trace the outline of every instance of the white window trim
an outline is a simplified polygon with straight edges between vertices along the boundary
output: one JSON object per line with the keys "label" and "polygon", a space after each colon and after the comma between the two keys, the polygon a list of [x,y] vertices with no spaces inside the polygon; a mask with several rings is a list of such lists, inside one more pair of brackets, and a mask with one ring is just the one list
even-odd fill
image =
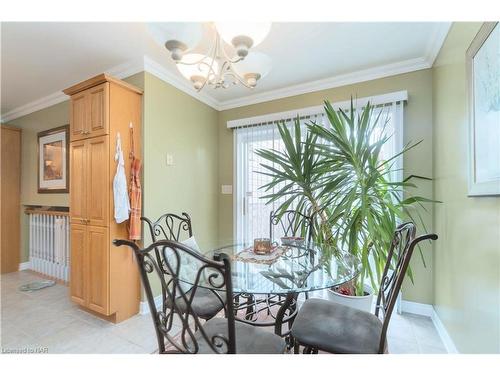
{"label": "white window trim", "polygon": [[[294,118],[298,115],[304,117],[315,115],[324,112],[324,105],[314,106],[288,111],[272,113],[264,115],[227,121],[227,128],[234,129],[247,126],[256,125]],[[407,90],[394,92],[373,96],[354,99],[354,108],[362,108],[369,102],[373,106],[388,104],[398,102],[404,102],[408,101],[408,94]],[[237,216],[238,198],[238,189],[237,182],[238,178],[237,171],[237,131],[233,132],[233,228],[233,239],[236,240],[238,235],[238,220]],[[404,145],[403,134],[403,130],[399,127],[395,129],[394,136],[396,140],[398,149],[402,149]],[[350,108],[351,100],[346,101],[331,103],[334,110],[343,109],[345,110]],[[398,177],[402,179],[403,157],[397,159],[397,167],[400,171]],[[399,114],[404,117],[403,109]],[[398,124],[403,124],[403,121],[398,121]]]}

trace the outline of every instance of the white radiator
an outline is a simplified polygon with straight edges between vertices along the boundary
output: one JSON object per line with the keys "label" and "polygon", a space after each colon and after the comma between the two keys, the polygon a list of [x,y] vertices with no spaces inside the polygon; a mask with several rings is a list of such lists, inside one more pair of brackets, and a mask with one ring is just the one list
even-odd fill
{"label": "white radiator", "polygon": [[65,215],[38,213],[31,212],[29,215],[29,245],[30,269],[53,278],[67,282],[69,281],[70,245],[69,240],[69,217]]}

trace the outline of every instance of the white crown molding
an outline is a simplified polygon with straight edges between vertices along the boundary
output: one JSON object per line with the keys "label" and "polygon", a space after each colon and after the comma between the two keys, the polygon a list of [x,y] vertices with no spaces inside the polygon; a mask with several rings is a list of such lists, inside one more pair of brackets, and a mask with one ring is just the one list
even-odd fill
{"label": "white crown molding", "polygon": [[453,22],[442,22],[437,24],[433,34],[428,43],[426,50],[425,57],[430,67],[432,67],[447,36]]}
{"label": "white crown molding", "polygon": [[54,105],[62,102],[68,99],[66,95],[61,92],[57,92],[23,105],[1,115],[1,122],[5,123],[20,117],[37,111]]}
{"label": "white crown molding", "polygon": [[[403,61],[319,80],[268,91],[235,99],[219,101],[205,92],[196,92],[192,87],[189,82],[179,75],[165,68],[154,60],[147,56],[137,60],[124,63],[104,71],[118,78],[125,78],[142,71],[146,71],[200,101],[219,111],[255,104],[308,93],[391,76],[415,71],[432,67],[451,26],[451,22],[444,22],[437,26],[429,42],[423,57]],[[62,102],[68,99],[66,95],[61,92],[56,92],[16,108],[1,115],[1,121],[6,122]]]}
{"label": "white crown molding", "polygon": [[[6,113],[1,115],[1,122],[4,123],[23,116],[68,100],[68,96],[61,91],[59,91],[16,108]],[[142,59],[127,62],[105,70],[104,72],[121,79],[131,76],[144,70],[144,63]]]}
{"label": "white crown molding", "polygon": [[226,101],[220,103],[221,110],[225,110],[279,99],[308,93],[357,83],[386,77],[429,68],[431,67],[426,59],[422,57],[381,66],[319,80],[311,82],[274,90]]}
{"label": "white crown molding", "polygon": [[106,73],[120,79],[123,79],[144,71],[144,62],[143,58],[139,58],[141,59],[132,60],[111,68],[104,71]]}
{"label": "white crown molding", "polygon": [[189,95],[215,109],[220,111],[220,103],[214,98],[210,96],[205,92],[197,92],[188,81],[178,74],[174,73],[163,67],[163,66],[147,56],[144,56],[144,70],[149,73],[166,82]]}

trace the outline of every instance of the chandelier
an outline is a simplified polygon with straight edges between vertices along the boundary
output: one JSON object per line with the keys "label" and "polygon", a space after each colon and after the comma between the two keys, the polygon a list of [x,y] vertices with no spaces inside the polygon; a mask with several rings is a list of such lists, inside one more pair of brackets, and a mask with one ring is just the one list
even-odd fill
{"label": "chandelier", "polygon": [[248,88],[252,89],[256,86],[258,81],[270,71],[271,61],[267,55],[252,49],[262,42],[270,31],[271,23],[233,23],[217,22],[206,25],[212,35],[212,39],[206,54],[192,52],[201,42],[203,35],[203,26],[198,23],[155,23],[147,25],[155,40],[166,48],[180,73],[191,82],[195,90],[200,91],[207,86],[215,88],[226,88],[240,84]]}

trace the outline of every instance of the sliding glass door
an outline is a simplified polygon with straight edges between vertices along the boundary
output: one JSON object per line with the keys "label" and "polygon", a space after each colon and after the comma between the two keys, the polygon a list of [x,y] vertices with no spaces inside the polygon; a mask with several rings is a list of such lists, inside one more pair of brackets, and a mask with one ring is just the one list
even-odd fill
{"label": "sliding glass door", "polygon": [[[263,237],[269,237],[270,233],[269,217],[272,211],[277,209],[282,202],[278,200],[267,205],[267,200],[262,198],[271,192],[279,191],[281,186],[277,185],[267,192],[261,187],[272,181],[270,177],[262,173],[265,169],[262,164],[269,164],[254,152],[259,149],[271,149],[282,151],[284,147],[275,122],[262,123],[236,128],[234,133],[235,187],[234,206],[235,230],[234,236],[237,241],[251,242],[254,238]],[[399,102],[376,107],[373,111],[382,113],[374,135],[374,140],[382,133],[392,136],[382,150],[382,159],[386,160],[391,157],[403,147],[402,137],[403,105]],[[306,124],[311,121],[328,126],[328,122],[323,112],[301,119],[302,134],[306,134]],[[393,169],[392,178],[401,178],[402,160],[398,160]],[[284,120],[288,127],[293,127],[293,119]],[[274,237],[279,239],[280,233],[275,232]],[[279,230],[277,227],[272,230]]]}

